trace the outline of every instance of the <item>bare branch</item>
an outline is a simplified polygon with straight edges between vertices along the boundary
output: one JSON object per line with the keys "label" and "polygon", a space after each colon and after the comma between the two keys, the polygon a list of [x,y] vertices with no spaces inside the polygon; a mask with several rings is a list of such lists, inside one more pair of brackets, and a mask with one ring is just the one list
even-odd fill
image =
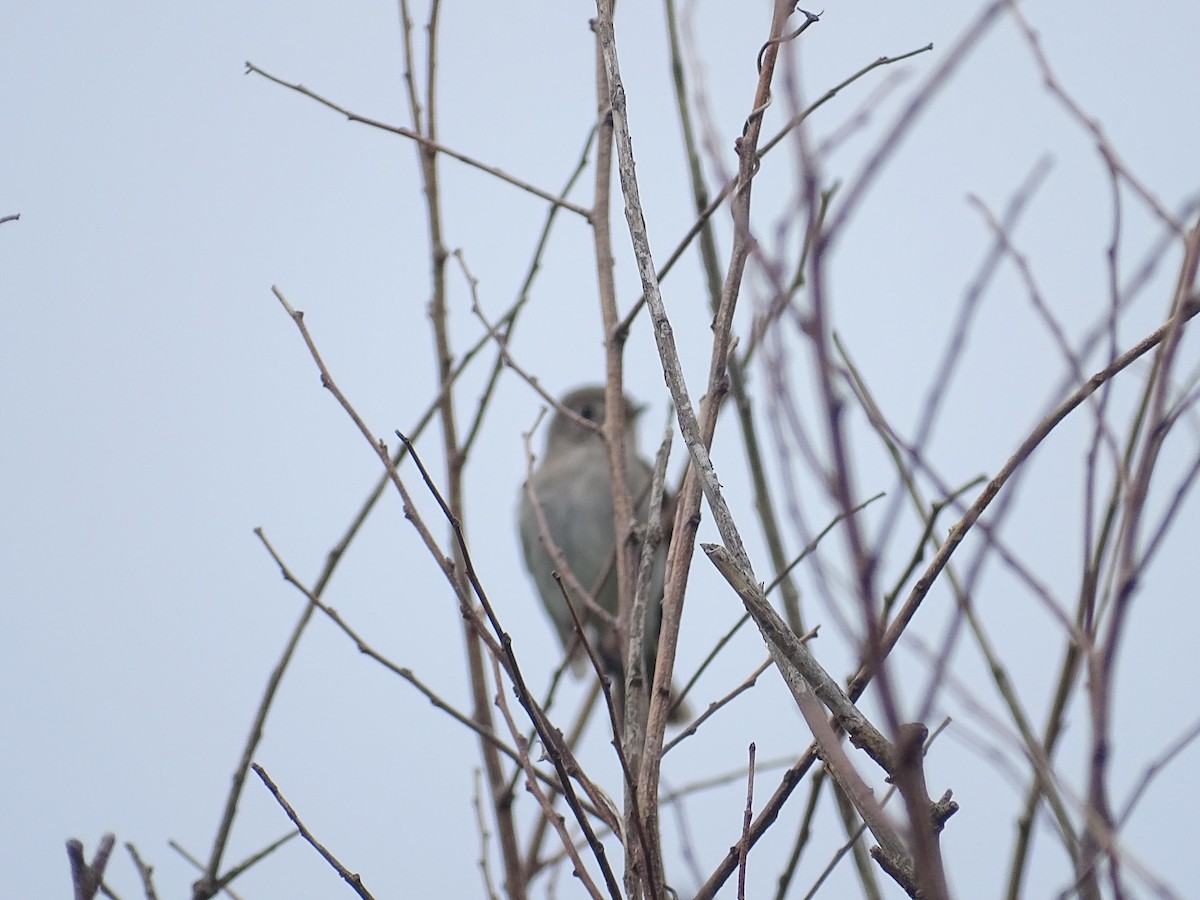
{"label": "bare branch", "polygon": [[364,900],[374,900],[357,873],[352,873],[328,850],[322,845],[300,819],[295,811],[262,767],[256,763],[251,768],[259,777],[303,837],[335,870],[344,881]]}
{"label": "bare branch", "polygon": [[424,148],[450,157],[482,171],[564,209],[568,210],[589,220],[591,216],[590,211],[507,173],[496,167],[488,165],[409,128],[392,125],[355,113],[297,83],[291,83],[269,73],[247,60],[246,65],[246,74],[257,74],[275,83],[306,96],[343,115],[350,121],[364,124],[377,129],[402,136],[414,141]]}

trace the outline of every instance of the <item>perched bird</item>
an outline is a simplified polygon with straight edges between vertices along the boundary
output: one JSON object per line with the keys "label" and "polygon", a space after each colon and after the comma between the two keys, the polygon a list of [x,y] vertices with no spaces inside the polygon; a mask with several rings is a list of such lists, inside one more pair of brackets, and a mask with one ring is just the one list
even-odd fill
{"label": "perched bird", "polygon": [[[543,603],[568,653],[573,655],[578,672],[586,656],[578,644],[573,617],[552,574],[557,567],[545,545],[530,491],[544,516],[545,531],[559,551],[579,586],[615,619],[618,605],[610,468],[604,438],[559,412],[550,423],[544,454],[521,495],[518,508],[518,526],[525,562]],[[636,451],[636,418],[642,409],[625,397],[627,486],[639,524],[648,522],[651,467]],[[610,673],[624,687],[621,653],[610,625],[599,618],[563,577],[564,585],[595,649]],[[666,536],[655,550],[647,596],[644,655],[647,687],[652,679],[660,624],[667,542]],[[605,395],[603,386],[585,386],[569,392],[560,403],[582,418],[603,426],[605,419]],[[670,720],[679,721],[686,717],[686,710],[677,707]]]}

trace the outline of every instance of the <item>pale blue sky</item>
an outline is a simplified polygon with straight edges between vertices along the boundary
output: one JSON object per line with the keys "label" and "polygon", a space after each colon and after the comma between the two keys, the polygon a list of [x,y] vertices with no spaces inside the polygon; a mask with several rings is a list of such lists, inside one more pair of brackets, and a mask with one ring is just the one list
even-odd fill
{"label": "pale blue sky", "polygon": [[[433,392],[426,227],[413,147],[243,71],[246,60],[366,115],[407,126],[399,27],[393,4],[118,3],[8,3],[0,15],[0,214],[22,217],[0,226],[0,348],[4,591],[0,608],[0,758],[7,774],[0,802],[0,897],[66,896],[66,838],[132,840],[155,867],[160,896],[185,896],[195,874],[165,843],[171,838],[205,858],[259,693],[301,605],[251,532],[260,525],[300,578],[313,579],[377,475],[378,462],[321,384],[296,331],[269,290],[276,284],[305,317],[338,382],[379,435],[412,426]],[[1104,313],[1109,186],[1091,140],[1044,91],[1030,54],[1011,23],[1001,22],[924,114],[854,216],[833,260],[836,323],[896,424],[911,429],[957,309],[991,239],[968,193],[998,213],[1043,155],[1054,165],[1016,233],[1053,307],[1077,338]],[[307,633],[257,756],[320,836],[378,896],[481,897],[472,797],[478,750],[466,733],[320,620]],[[574,167],[593,115],[591,4],[447,4],[442,19],[440,136],[444,143],[554,191]],[[1025,4],[1060,77],[1162,204],[1174,210],[1200,190],[1196,5]],[[995,471],[1061,390],[1064,369],[1009,266],[989,295],[929,452],[952,483]],[[920,2],[833,4],[802,40],[803,91],[810,99],[874,59],[933,43],[934,51],[863,79],[813,120],[816,140],[867,114],[829,161],[828,176],[850,179],[911,94],[938,65],[977,6]],[[466,705],[458,615],[437,571],[389,494],[346,559],[326,597],[376,646],[455,702]],[[1198,714],[1194,553],[1176,539],[1145,586],[1121,663],[1116,784],[1125,790]],[[478,570],[540,685],[556,662],[557,646],[522,572],[511,521],[537,398],[516,377],[505,377],[467,478],[469,524]],[[621,3],[617,26],[644,202],[655,252],[664,256],[691,222],[658,4]],[[518,359],[555,391],[603,376],[589,230],[564,214],[513,347]],[[513,302],[546,208],[538,199],[445,158],[441,160],[448,244],[463,251],[491,316]],[[930,758],[930,790],[953,788],[963,807],[943,838],[953,884],[961,897],[995,896],[1003,882],[1020,788],[966,741],[947,735]],[[1057,435],[1020,489],[1004,535],[1068,602],[1078,566],[1083,421]],[[689,5],[706,98],[724,170],[752,98],[755,54],[767,27],[767,4]],[[748,697],[667,760],[671,787],[742,765],[752,739],[762,761],[796,753],[808,740],[778,680],[768,674]],[[1194,895],[1194,746],[1157,783],[1124,834],[1135,856],[1181,896]],[[994,563],[984,611],[1040,724],[1061,635]],[[349,896],[325,864],[298,840],[235,885],[243,898]],[[693,256],[663,287],[693,389],[702,384],[710,332]],[[704,874],[738,837],[743,784],[696,796],[684,807]],[[740,609],[699,559],[680,654],[689,673]],[[645,319],[629,344],[628,390],[653,406],[642,422],[642,446],[657,442],[667,405]],[[252,780],[227,860],[238,860],[288,829],[280,810]],[[767,160],[755,198],[766,243],[790,202],[792,156],[783,145]],[[768,578],[730,417],[713,455]],[[751,858],[752,896],[770,892],[802,808],[797,798]],[[700,705],[729,690],[766,654],[746,631],[701,686]],[[1153,329],[1166,306],[1176,252],[1122,325],[1122,347]],[[1126,264],[1131,268],[1159,233],[1142,206],[1126,197]],[[452,330],[460,351],[480,334],[462,277],[451,268]],[[895,488],[891,471],[864,430],[858,476],[863,496]],[[1068,885],[1060,853],[1038,852],[1029,897],[1051,896]],[[952,672],[983,706],[995,706],[975,653],[959,652]],[[639,294],[618,204],[614,216],[622,305]],[[1014,753],[952,692],[935,709]],[[817,649],[834,675],[849,671],[852,653],[830,623]],[[1077,709],[1063,768],[1080,771],[1087,716]],[[114,856],[109,879],[123,898],[140,895],[127,857]],[[695,886],[667,817],[669,863],[684,895]],[[611,779],[611,751],[594,729],[582,758]],[[922,656],[905,651],[907,700],[924,691]],[[796,880],[807,887],[837,842],[828,833]],[[828,512],[808,475],[806,522],[821,528]],[[943,615],[932,609],[921,639],[937,647]],[[784,122],[787,100],[777,96],[765,133]],[[763,284],[751,275],[742,306],[748,316]],[[1172,476],[1196,451],[1183,446],[1164,468]],[[485,369],[464,380],[463,417]],[[418,491],[421,510],[444,539],[434,505]],[[440,474],[435,429],[420,444]],[[1178,534],[1200,528],[1193,503]],[[765,798],[779,777],[763,772],[758,791]],[[818,598],[809,617],[831,623]]]}

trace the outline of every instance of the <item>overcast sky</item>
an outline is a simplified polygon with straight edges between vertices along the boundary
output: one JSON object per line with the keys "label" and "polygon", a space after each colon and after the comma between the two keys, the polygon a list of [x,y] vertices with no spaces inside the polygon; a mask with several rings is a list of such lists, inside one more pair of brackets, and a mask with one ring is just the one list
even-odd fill
{"label": "overcast sky", "polygon": [[[378,435],[413,427],[433,394],[427,232],[414,147],[402,137],[365,127],[244,69],[247,61],[368,117],[408,126],[400,24],[393,4],[7,3],[0,11],[0,211],[0,252],[3,595],[0,600],[1,897],[67,896],[66,838],[116,833],[154,865],[161,896],[184,897],[196,872],[166,845],[171,839],[205,859],[260,692],[303,605],[251,531],[260,526],[300,579],[313,580],[378,476],[379,462],[328,393],[272,285],[300,310],[340,386]],[[835,324],[894,423],[913,429],[954,319],[992,239],[972,194],[998,215],[1044,160],[1049,166],[1015,235],[1074,342],[1105,315],[1111,188],[1092,138],[1046,91],[1027,43],[1003,16],[923,112],[853,215],[831,261]],[[479,751],[465,731],[320,619],[307,632],[256,755],[311,825],[377,896],[482,897],[472,797]],[[555,193],[575,168],[595,113],[589,3],[444,4],[439,74],[440,140]],[[1198,5],[1024,4],[1059,78],[1164,208],[1177,212],[1200,191]],[[863,78],[813,117],[811,139],[833,141],[823,177],[852,186],[864,159],[949,52],[978,7],[922,1],[835,4],[788,52],[809,101],[878,57],[934,49]],[[951,485],[994,472],[1072,381],[1010,265],[989,290],[928,452]],[[1200,518],[1191,504],[1145,585],[1122,657],[1114,781],[1121,803],[1147,766],[1200,716],[1194,541]],[[345,559],[326,597],[371,643],[466,709],[460,618],[439,573],[389,492]],[[962,807],[943,837],[952,883],[962,897],[994,896],[1004,882],[1024,770],[976,653],[963,648],[928,721],[956,720],[929,759],[930,792],[952,788]],[[511,521],[539,399],[519,378],[504,376],[467,473],[467,508],[474,561],[538,686],[545,684],[560,651],[522,569]],[[693,221],[659,4],[620,3],[617,32],[652,248],[662,259]],[[604,377],[590,231],[578,216],[562,213],[513,343],[515,357],[555,392]],[[440,159],[447,242],[469,266],[488,316],[499,317],[516,297],[547,209],[543,200],[447,158]],[[732,146],[750,107],[769,3],[682,6],[711,186],[735,165]],[[1085,421],[1068,428],[1022,484],[1004,534],[1069,610],[1078,567]],[[761,761],[793,758],[809,740],[777,676],[769,672],[747,697],[667,759],[664,787],[739,769],[753,740]],[[1122,834],[1133,857],[1179,896],[1195,896],[1195,745],[1159,777]],[[979,601],[1040,727],[1062,640],[1047,610],[996,566]],[[687,801],[688,835],[663,818],[673,881],[686,896],[739,836],[743,781]],[[243,898],[350,896],[317,854],[297,840],[236,883]],[[703,389],[710,334],[703,282],[693,253],[663,286],[694,397]],[[795,152],[784,143],[765,162],[754,200],[764,246],[795,253]],[[741,609],[699,559],[690,591],[679,665],[689,674]],[[640,423],[643,448],[657,443],[668,412],[660,369],[645,316],[628,344],[628,391],[651,407]],[[289,829],[275,802],[251,780],[226,860],[237,861]],[[724,418],[713,456],[768,579],[732,417]],[[1174,248],[1121,324],[1122,349],[1161,322],[1180,257]],[[799,795],[751,858],[750,897],[770,893],[802,812]],[[772,461],[807,506],[786,537],[795,552],[832,511],[800,459],[780,460],[772,443]],[[699,685],[698,706],[731,690],[766,654],[747,628]],[[853,638],[817,589],[806,615],[824,628],[817,652],[838,678],[853,667]],[[1127,277],[1163,233],[1145,204],[1126,193],[1121,255]],[[458,263],[450,266],[451,335],[460,354],[483,333]],[[1053,835],[1042,834],[1027,895],[1053,896],[1071,883]],[[859,419],[861,497],[896,489],[894,475]],[[627,309],[640,290],[618,202],[613,212],[620,303]],[[915,642],[901,653],[907,700],[920,702],[930,662]],[[610,748],[594,727],[581,753],[619,797]],[[828,828],[796,877],[800,897],[839,842]],[[1076,709],[1063,768],[1082,772],[1087,715]],[[1200,442],[1192,422],[1165,465],[1172,484]],[[140,896],[128,858],[113,857],[109,881],[123,898]],[[483,360],[464,379],[458,407],[465,422],[491,363]],[[945,595],[918,631],[927,648],[941,646]],[[767,294],[751,271],[738,330]],[[422,511],[440,540],[448,530],[408,469]],[[764,133],[780,129],[791,103],[780,85]],[[440,477],[437,428],[418,443]],[[812,399],[800,356],[788,376]],[[759,797],[775,789],[778,771],[760,772]],[[1195,372],[1195,346],[1185,343],[1183,373]],[[573,199],[589,205],[590,170]],[[558,896],[577,896],[564,870]]]}

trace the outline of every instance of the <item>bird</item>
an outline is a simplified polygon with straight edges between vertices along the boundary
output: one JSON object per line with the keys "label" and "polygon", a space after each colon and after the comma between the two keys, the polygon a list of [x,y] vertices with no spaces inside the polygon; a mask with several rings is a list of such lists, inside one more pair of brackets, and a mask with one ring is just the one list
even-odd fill
{"label": "bird", "polygon": [[[577,585],[589,592],[596,605],[615,618],[618,610],[611,475],[604,435],[585,427],[558,410],[550,422],[544,452],[519,498],[517,524],[524,560],[538,594],[577,673],[586,669],[584,652],[579,648],[572,615],[552,574],[557,567],[542,538],[547,535],[560,552]],[[637,452],[636,421],[643,408],[627,397],[623,397],[627,426],[625,431],[627,484],[637,520],[643,527],[649,520],[651,465]],[[659,633],[670,518],[659,509],[664,535],[654,552],[647,593],[644,654],[647,685],[652,681]],[[563,582],[588,636],[608,672],[623,689],[624,669],[611,624],[600,619],[564,576]],[[606,407],[604,386],[590,385],[574,389],[561,398],[560,405],[585,420],[604,426]],[[688,713],[673,689],[670,719],[674,724],[687,718]],[[539,524],[535,501],[545,521],[544,533]],[[673,511],[674,501],[666,501],[663,509]]]}

